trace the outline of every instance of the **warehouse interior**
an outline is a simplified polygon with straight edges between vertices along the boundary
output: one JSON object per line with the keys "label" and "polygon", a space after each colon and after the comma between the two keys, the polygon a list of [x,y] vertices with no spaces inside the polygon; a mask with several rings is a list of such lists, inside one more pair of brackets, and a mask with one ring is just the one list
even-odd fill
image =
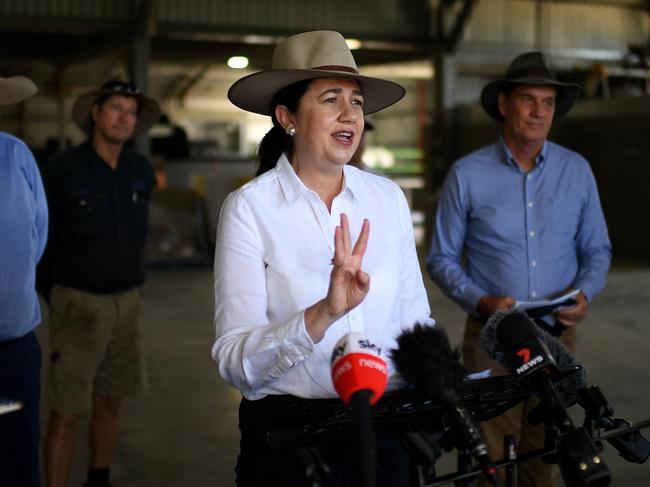
{"label": "warehouse interior", "polygon": [[[83,142],[85,136],[70,119],[70,107],[79,95],[116,76],[131,80],[160,103],[165,116],[148,134],[134,139],[133,148],[149,158],[160,180],[151,202],[146,257],[143,324],[150,387],[144,396],[125,401],[112,477],[115,487],[233,485],[238,445],[237,414],[241,394],[221,379],[209,352],[214,340],[212,264],[219,211],[226,195],[255,176],[257,143],[271,126],[268,118],[242,111],[227,101],[227,89],[240,77],[270,67],[273,47],[282,37],[309,30],[336,30],[346,36],[362,74],[390,79],[407,88],[402,102],[367,119],[373,124],[364,162],[402,187],[410,204],[420,262],[427,254],[438,193],[446,173],[456,159],[496,140],[500,129],[479,107],[480,88],[503,73],[516,54],[537,49],[547,53],[559,80],[578,83],[582,90],[576,108],[552,129],[550,139],[585,156],[595,176],[613,248],[613,263],[604,292],[595,299],[586,322],[580,326],[577,359],[585,365],[590,383],[598,383],[619,416],[635,423],[650,418],[650,376],[646,362],[650,333],[647,321],[650,299],[650,90],[650,0],[367,0],[319,2],[314,0],[45,0],[0,0],[0,76],[27,75],[39,88],[38,94],[25,102],[1,109],[0,129],[26,141],[39,164],[58,151]],[[435,286],[423,272],[433,318],[444,326],[456,346],[461,342],[465,314]],[[608,444],[602,454],[612,473],[613,487],[650,485],[650,462],[639,466],[622,460]],[[79,432],[70,485],[81,485],[86,477],[87,454],[85,430]],[[48,373],[48,305],[42,300],[43,322],[36,332],[43,351],[43,378]],[[439,462],[441,471],[453,471],[455,459],[450,453]],[[228,67],[234,56],[244,67]],[[43,403],[42,418],[47,421],[48,405]]]}

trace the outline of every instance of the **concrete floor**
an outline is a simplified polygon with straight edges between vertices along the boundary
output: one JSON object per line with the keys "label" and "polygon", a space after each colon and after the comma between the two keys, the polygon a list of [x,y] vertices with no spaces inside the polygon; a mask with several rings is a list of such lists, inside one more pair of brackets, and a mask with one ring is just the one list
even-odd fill
{"label": "concrete floor", "polygon": [[[213,340],[212,319],[213,300],[211,269],[196,269],[150,270],[144,290],[143,326],[147,352],[150,388],[141,398],[125,400],[119,441],[112,471],[113,485],[117,487],[187,487],[228,486],[234,483],[233,469],[238,451],[237,408],[240,394],[220,379],[210,356],[210,348]],[[579,349],[577,357],[587,368],[589,382],[599,385],[615,409],[615,415],[635,422],[650,418],[650,368],[647,363],[650,341],[650,327],[647,319],[650,300],[650,269],[626,268],[618,267],[611,271],[606,289],[593,304],[590,316],[579,328]],[[619,458],[615,450],[607,443],[603,456],[613,475],[613,486],[624,487],[650,486],[650,460],[643,465],[630,464]],[[445,326],[453,344],[459,344],[464,317],[459,309],[426,280],[433,316]],[[79,432],[70,486],[77,487],[83,484],[87,462],[86,428]],[[448,453],[439,464],[439,474],[452,471],[454,458]],[[47,354],[47,323],[38,332],[45,358]],[[47,418],[47,406],[43,404],[43,419]],[[574,415],[581,416],[577,406]],[[644,434],[650,438],[650,428]]]}

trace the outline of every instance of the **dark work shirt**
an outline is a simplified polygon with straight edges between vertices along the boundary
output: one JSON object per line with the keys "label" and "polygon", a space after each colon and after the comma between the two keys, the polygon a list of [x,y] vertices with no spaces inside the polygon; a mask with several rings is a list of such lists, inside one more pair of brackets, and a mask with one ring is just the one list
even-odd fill
{"label": "dark work shirt", "polygon": [[50,236],[43,264],[39,272],[40,288],[47,297],[51,284],[59,284],[98,294],[108,294],[136,287],[143,282],[143,250],[146,236],[148,216],[148,205],[154,184],[154,173],[149,163],[142,156],[123,150],[115,171],[96,153],[90,141],[57,154],[44,162],[43,177],[50,213]]}

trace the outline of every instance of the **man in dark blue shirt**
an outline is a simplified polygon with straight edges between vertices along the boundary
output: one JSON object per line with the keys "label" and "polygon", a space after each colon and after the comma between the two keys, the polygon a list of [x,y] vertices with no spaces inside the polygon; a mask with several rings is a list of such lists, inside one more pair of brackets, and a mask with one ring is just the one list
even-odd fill
{"label": "man in dark blue shirt", "polygon": [[[478,335],[487,318],[497,310],[511,307],[522,301],[534,301],[555,297],[571,290],[580,290],[575,297],[577,304],[544,316],[539,323],[563,341],[571,350],[575,350],[575,328],[587,315],[590,301],[603,289],[610,262],[610,242],[594,178],[587,161],[578,154],[546,140],[552,123],[566,114],[577,99],[579,86],[556,82],[543,53],[533,52],[519,55],[509,67],[505,78],[491,82],[482,90],[481,105],[491,117],[504,126],[500,141],[462,158],[453,165],[444,183],[438,205],[430,254],[427,258],[427,269],[435,283],[468,313],[463,344],[464,361],[470,372],[492,368],[505,373],[481,351]],[[494,459],[503,457],[503,435],[512,434],[518,440],[520,452],[543,447],[543,426],[533,427],[524,419],[537,400],[529,400],[481,426],[487,444]],[[519,470],[519,486],[553,486],[551,467],[540,460],[521,463]]]}
{"label": "man in dark blue shirt", "polygon": [[75,123],[89,135],[89,141],[54,156],[44,164],[43,176],[51,215],[50,237],[41,271],[41,287],[50,303],[50,369],[47,392],[52,411],[45,439],[46,476],[49,487],[66,486],[73,454],[76,428],[80,415],[92,406],[90,437],[91,454],[87,486],[107,486],[111,459],[117,436],[117,427],[121,398],[137,394],[146,388],[139,327],[140,287],[143,281],[143,251],[147,228],[148,204],[154,184],[154,172],[145,158],[124,149],[124,145],[133,135],[147,131],[160,116],[157,102],[140,93],[133,84],[120,81],[109,81],[100,88],[80,96],[73,105],[72,114]]}

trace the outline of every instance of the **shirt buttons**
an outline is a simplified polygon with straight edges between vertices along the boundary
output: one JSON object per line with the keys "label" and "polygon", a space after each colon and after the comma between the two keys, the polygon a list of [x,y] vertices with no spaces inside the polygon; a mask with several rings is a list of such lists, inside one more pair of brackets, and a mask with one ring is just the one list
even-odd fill
{"label": "shirt buttons", "polygon": [[537,265],[537,261],[535,260],[534,259],[531,263],[532,267],[536,267]]}
{"label": "shirt buttons", "polygon": [[531,231],[530,230],[529,235],[531,238],[535,237],[535,231]]}
{"label": "shirt buttons", "polygon": [[535,291],[531,292],[531,294],[532,298],[536,298],[537,296],[537,295]]}
{"label": "shirt buttons", "polygon": [[531,208],[533,207],[533,202],[528,202],[528,207]]}

